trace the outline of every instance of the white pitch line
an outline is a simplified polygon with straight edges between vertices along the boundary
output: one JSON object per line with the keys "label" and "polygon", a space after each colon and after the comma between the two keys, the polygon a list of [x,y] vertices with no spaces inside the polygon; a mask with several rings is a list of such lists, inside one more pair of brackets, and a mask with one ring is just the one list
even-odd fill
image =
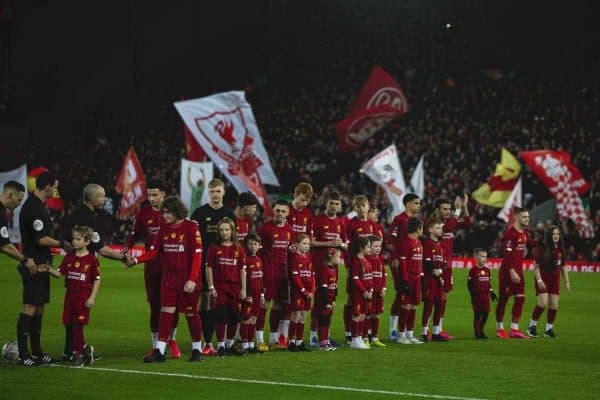
{"label": "white pitch line", "polygon": [[[110,372],[126,374],[130,374],[171,377],[175,377],[191,379],[241,383],[265,385],[304,388],[319,389],[327,390],[389,395],[394,396],[408,396],[433,399],[458,400],[490,400],[488,399],[467,397],[431,394],[403,392],[383,390],[359,388],[324,385],[271,381],[214,376],[196,375],[179,373],[175,373],[148,371],[108,368],[88,367],[76,368],[82,370],[90,370],[104,372]],[[67,366],[53,365],[55,367],[65,367]]]}

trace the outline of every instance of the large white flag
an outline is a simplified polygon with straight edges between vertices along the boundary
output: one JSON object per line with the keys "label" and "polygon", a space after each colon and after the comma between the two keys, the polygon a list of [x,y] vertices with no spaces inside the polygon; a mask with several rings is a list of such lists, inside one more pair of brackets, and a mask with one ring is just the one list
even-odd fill
{"label": "large white flag", "polygon": [[239,192],[250,191],[255,195],[263,207],[270,211],[267,196],[263,184],[280,186],[265,149],[250,105],[245,98],[244,91],[232,91],[195,99],[175,102],[174,105],[191,133],[209,157]]}
{"label": "large white flag", "polygon": [[421,199],[424,199],[425,190],[424,165],[424,156],[421,157],[414,171],[410,181],[412,189],[417,196]]}
{"label": "large white flag", "polygon": [[[26,188],[27,188],[27,166],[24,163],[23,165],[13,170],[2,172],[0,172],[0,191],[3,190],[5,184],[9,181],[15,181],[21,183]],[[20,243],[21,240],[19,226],[20,206],[13,211],[12,220],[12,225],[9,219],[9,237],[12,243]],[[27,189],[25,191],[25,196],[22,203],[24,203],[28,196]]]}
{"label": "large white flag", "polygon": [[509,197],[506,201],[503,207],[499,213],[498,212],[497,218],[501,219],[510,225],[510,222],[514,219],[513,210],[514,207],[522,207],[522,180],[520,176]]}
{"label": "large white flag", "polygon": [[202,205],[208,203],[209,199],[207,186],[209,181],[213,179],[213,162],[196,162],[181,158],[181,164],[180,187],[180,198],[187,208],[190,214],[197,208]]}
{"label": "large white flag", "polygon": [[406,187],[402,169],[400,162],[398,158],[397,150],[395,145],[391,145],[383,150],[368,161],[361,167],[360,172],[367,175],[373,181],[384,189],[393,208],[394,216],[405,210],[402,199],[406,192]]}

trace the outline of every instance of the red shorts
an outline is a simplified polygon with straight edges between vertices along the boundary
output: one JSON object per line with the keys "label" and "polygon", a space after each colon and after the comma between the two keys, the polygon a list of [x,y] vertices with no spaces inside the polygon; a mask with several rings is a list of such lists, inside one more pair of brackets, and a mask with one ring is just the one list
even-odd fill
{"label": "red shorts", "polygon": [[554,273],[541,272],[541,278],[545,285],[546,286],[544,290],[541,290],[538,285],[537,280],[535,283],[536,294],[546,293],[556,295],[560,295],[560,273],[561,272],[557,271]]}
{"label": "red shorts", "polygon": [[426,291],[423,295],[424,302],[425,301],[433,303],[437,301],[442,301],[445,291],[445,285],[441,286],[438,279],[433,277],[424,277],[426,282],[425,287],[426,287]]}
{"label": "red shorts", "polygon": [[473,311],[478,312],[485,312],[489,313],[490,311],[490,297],[488,293],[480,293],[482,294],[477,294],[473,296],[471,296],[471,300]]}
{"label": "red shorts", "polygon": [[311,301],[308,297],[298,293],[293,292],[292,294],[290,303],[288,307],[288,311],[307,311],[311,309]]}
{"label": "red shorts", "polygon": [[444,281],[444,290],[445,292],[449,292],[453,290],[453,276],[451,264],[449,261],[448,267],[444,268],[442,273],[442,277]]}
{"label": "red shorts", "polygon": [[[393,281],[394,287],[394,288],[397,292],[401,287],[401,281],[400,274],[398,268],[391,268],[390,266],[390,269]],[[398,260],[397,260],[398,262],[400,261]]]}
{"label": "red shorts", "polygon": [[382,297],[378,294],[374,294],[372,301],[371,299],[372,305],[372,309],[370,314],[382,314],[384,311],[384,298]]}
{"label": "red shorts", "polygon": [[265,281],[265,288],[266,286],[265,296],[266,300],[273,300],[277,301],[281,303],[289,303],[290,298],[289,287],[289,283],[287,279],[283,278],[278,278],[274,279]]}
{"label": "red shorts", "polygon": [[90,309],[85,307],[85,303],[91,293],[92,292],[70,293],[65,294],[62,318],[62,323],[66,325],[71,324],[76,324],[87,325],[89,321]]}
{"label": "red shorts", "polygon": [[176,312],[189,313],[193,313],[198,311],[198,306],[200,291],[197,289],[191,293],[187,293],[183,291],[184,284],[177,285],[175,282],[162,279],[160,296],[161,300],[161,307],[176,307]]}
{"label": "red shorts", "polygon": [[241,315],[243,321],[252,317],[258,317],[260,310],[260,296],[256,298],[254,296],[252,304],[245,301],[241,301]]}
{"label": "red shorts", "polygon": [[409,275],[408,281],[409,289],[408,295],[405,293],[401,294],[400,299],[402,305],[419,305],[421,302],[422,291],[421,282],[422,277],[419,275]]}
{"label": "red shorts", "polygon": [[147,302],[155,306],[160,307],[161,280],[162,278],[162,265],[156,260],[148,262],[144,264],[144,279],[147,298]]}
{"label": "red shorts", "polygon": [[[312,311],[315,315],[324,316],[329,316],[333,314],[333,302],[335,302],[337,291],[336,289],[328,289],[323,287],[319,287],[315,294]],[[327,307],[328,304],[332,306],[332,307]]]}
{"label": "red shorts", "polygon": [[234,311],[240,312],[241,308],[241,302],[239,298],[240,288],[240,283],[218,282],[214,282],[215,289],[217,294],[215,305],[217,307],[229,306]]}
{"label": "red shorts", "polygon": [[523,295],[525,294],[524,287],[524,277],[522,272],[517,272],[521,279],[519,283],[513,283],[511,279],[510,274],[508,269],[499,269],[499,283],[500,295],[510,296]]}
{"label": "red shorts", "polygon": [[358,316],[363,314],[368,315],[373,313],[373,299],[366,300],[360,292],[354,292],[352,298],[352,312],[353,316]]}

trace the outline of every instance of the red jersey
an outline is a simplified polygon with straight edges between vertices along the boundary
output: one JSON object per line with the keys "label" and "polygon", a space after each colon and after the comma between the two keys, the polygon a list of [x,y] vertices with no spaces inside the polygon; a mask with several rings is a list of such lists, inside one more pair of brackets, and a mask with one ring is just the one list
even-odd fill
{"label": "red jersey", "polygon": [[[319,214],[313,221],[313,236],[314,240],[322,242],[340,239],[344,242],[346,241],[346,233],[341,218],[336,216],[330,218],[323,214]],[[313,264],[316,268],[317,277],[325,262],[325,257],[328,247],[313,247],[312,252]]]}
{"label": "red jersey", "polygon": [[291,204],[289,208],[289,213],[287,217],[287,221],[290,226],[295,234],[300,233],[306,233],[310,238],[313,234],[313,215],[311,210],[305,207],[300,210],[295,209]]}
{"label": "red jersey", "polygon": [[467,217],[462,217],[457,219],[455,216],[449,216],[451,217],[444,219],[443,232],[441,239],[441,245],[444,252],[444,256],[447,263],[451,260],[453,253],[453,248],[455,236],[455,232],[459,229],[468,229],[472,226],[471,219]]}
{"label": "red jersey", "polygon": [[517,231],[513,225],[505,233],[503,240],[503,259],[500,269],[515,269],[516,272],[521,273],[522,271],[522,263],[527,247],[528,246],[532,247],[537,245],[537,243],[531,239],[529,233],[525,230],[521,232]]}
{"label": "red jersey", "polygon": [[373,230],[373,234],[383,239],[384,237],[384,232],[383,225],[377,222],[373,221],[372,220]]}
{"label": "red jersey", "polygon": [[321,268],[321,273],[318,281],[317,282],[319,287],[324,287],[330,290],[337,290],[338,276],[338,265],[323,265]]}
{"label": "red jersey", "polygon": [[138,262],[144,262],[153,259],[160,254],[164,263],[163,272],[163,280],[172,280],[174,285],[182,288],[188,280],[195,282],[199,290],[202,282],[199,272],[202,259],[202,242],[197,223],[188,219],[184,219],[180,224],[165,224],[159,231],[155,239],[148,252],[138,258]]}
{"label": "red jersey", "polygon": [[253,256],[247,254],[245,257],[246,264],[247,278],[247,293],[248,297],[252,297],[253,300],[257,300],[264,289],[263,282],[263,263],[261,258],[257,255]]}
{"label": "red jersey", "polygon": [[288,279],[287,269],[288,259],[288,250],[292,237],[293,232],[290,226],[286,223],[282,226],[278,226],[271,221],[261,225],[258,232],[262,241],[262,246],[260,253],[264,262],[264,271],[266,280],[284,279]]}
{"label": "red jersey", "polygon": [[375,292],[379,293],[382,289],[386,287],[387,275],[384,267],[383,258],[381,255],[376,256],[365,256],[371,266],[373,279],[373,288]]}
{"label": "red jersey", "polygon": [[393,248],[392,255],[393,258],[398,258],[400,254],[400,249],[402,248],[404,240],[408,238],[408,221],[410,218],[406,212],[402,212],[393,219],[387,238],[386,244],[391,244]]}
{"label": "red jersey", "polygon": [[209,248],[206,263],[206,267],[212,268],[213,279],[215,282],[234,283],[240,283],[240,271],[246,267],[244,252],[242,248],[232,244],[228,246],[219,244],[214,244]]}
{"label": "red jersey", "polygon": [[468,276],[468,284],[469,290],[471,294],[488,294],[491,288],[491,276],[489,268],[485,266],[481,267],[477,266],[477,265],[470,269]]}
{"label": "red jersey", "polygon": [[371,264],[370,265],[369,261],[365,258],[352,257],[350,261],[350,275],[352,279],[351,281],[353,285],[354,289],[354,293],[362,295],[364,293],[373,289],[373,276]]}
{"label": "red jersey", "polygon": [[346,227],[346,234],[347,240],[352,241],[359,237],[366,237],[374,235],[375,231],[374,230],[373,222],[369,220],[359,220],[357,216],[347,222]]}
{"label": "red jersey", "polygon": [[303,289],[310,293],[314,293],[315,287],[315,278],[311,258],[309,254],[293,253],[290,258],[289,268],[290,272],[290,278],[292,289],[303,294],[302,288]]}
{"label": "red jersey", "polygon": [[[423,254],[424,264],[428,264],[431,263],[432,269],[442,269],[446,267],[446,260],[444,252],[442,245],[440,241],[435,241],[430,238],[426,238],[422,243],[423,249]],[[423,273],[427,276],[431,277],[432,273],[430,269],[425,268]]]}
{"label": "red jersey", "polygon": [[400,270],[403,280],[408,280],[409,275],[421,275],[423,272],[422,263],[423,265],[423,247],[419,239],[414,239],[407,237],[402,243],[400,250]]}
{"label": "red jersey", "polygon": [[236,223],[236,230],[237,238],[240,244],[243,244],[246,237],[248,235],[251,222],[250,218],[246,217],[237,217],[236,215],[235,225]]}
{"label": "red jersey", "polygon": [[136,217],[133,232],[127,240],[125,244],[126,247],[131,248],[135,245],[136,239],[143,235],[144,239],[145,249],[148,250],[153,243],[161,227],[165,225],[165,222],[162,213],[158,210],[154,210],[151,206],[147,206],[140,209]]}
{"label": "red jersey", "polygon": [[95,281],[100,280],[99,265],[98,259],[97,259],[92,252],[84,256],[78,256],[73,252],[66,255],[59,268],[61,275],[65,276],[65,286],[68,293],[90,291]]}

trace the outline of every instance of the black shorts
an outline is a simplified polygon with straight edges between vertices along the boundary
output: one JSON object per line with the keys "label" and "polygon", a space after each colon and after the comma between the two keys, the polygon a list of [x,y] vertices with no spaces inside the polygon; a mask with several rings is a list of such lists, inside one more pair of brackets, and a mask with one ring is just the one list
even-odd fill
{"label": "black shorts", "polygon": [[37,306],[42,306],[50,302],[50,284],[49,273],[39,273],[32,275],[26,267],[19,265],[18,269],[21,276],[23,285],[22,304],[27,304]]}

